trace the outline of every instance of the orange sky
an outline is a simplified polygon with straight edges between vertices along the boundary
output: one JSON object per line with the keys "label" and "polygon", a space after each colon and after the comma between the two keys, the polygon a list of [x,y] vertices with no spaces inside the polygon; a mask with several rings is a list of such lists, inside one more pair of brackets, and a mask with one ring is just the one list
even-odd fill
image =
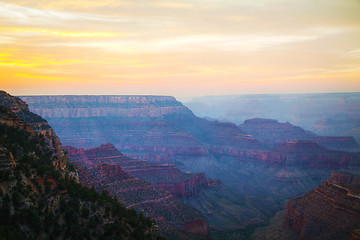
{"label": "orange sky", "polygon": [[253,0],[173,0],[103,0],[99,1],[89,0],[6,0],[0,2],[0,88],[14,95],[45,94],[157,94],[181,97],[207,95],[262,93],[346,92],[360,92],[360,0]]}

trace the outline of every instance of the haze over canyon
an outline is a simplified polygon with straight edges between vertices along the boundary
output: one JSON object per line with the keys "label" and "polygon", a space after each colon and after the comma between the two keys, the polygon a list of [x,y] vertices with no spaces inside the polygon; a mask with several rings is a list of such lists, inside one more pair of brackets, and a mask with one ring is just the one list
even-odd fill
{"label": "haze over canyon", "polygon": [[[158,221],[166,237],[182,236],[186,233],[194,234],[199,237],[216,238],[223,236],[230,239],[246,238],[250,237],[261,238],[265,236],[263,231],[284,239],[296,237],[316,238],[313,232],[303,232],[291,223],[285,224],[284,221],[289,221],[291,212],[289,200],[311,191],[329,179],[332,173],[343,172],[359,176],[360,158],[356,120],[346,122],[344,129],[339,137],[333,134],[321,135],[321,131],[310,131],[286,122],[269,119],[270,115],[293,119],[303,124],[316,123],[323,117],[333,118],[335,122],[341,119],[357,119],[360,95],[356,93],[343,94],[281,95],[238,96],[237,103],[227,104],[230,113],[232,105],[235,113],[240,108],[238,116],[248,117],[241,110],[246,111],[253,117],[258,111],[264,114],[257,117],[268,117],[248,119],[238,124],[197,117],[192,111],[173,97],[132,95],[126,96],[27,96],[21,97],[29,106],[31,110],[48,120],[60,137],[68,152],[70,160],[78,167],[80,181],[89,187],[93,184],[99,189],[106,189],[129,207],[133,207]],[[359,226],[355,225],[322,237],[329,239],[340,235],[350,239],[358,230]],[[125,188],[124,174],[140,179],[151,186],[143,188],[139,181]],[[325,104],[329,99],[340,104],[329,116],[325,114],[329,105]],[[257,107],[245,108],[244,103],[263,105],[267,109],[276,106],[273,111],[257,110]],[[359,212],[356,197],[349,200],[355,215]],[[291,111],[284,110],[288,115],[280,112],[285,106],[293,106]],[[181,212],[181,217],[170,213],[174,211]],[[220,104],[209,99],[208,105]],[[156,194],[149,192],[150,189],[159,189]],[[311,103],[311,107],[305,108],[305,102]],[[343,201],[341,197],[334,197],[335,201]],[[288,217],[283,213],[288,207]],[[270,230],[262,230],[265,224]],[[315,220],[322,214],[312,216]],[[323,106],[323,113],[317,110]],[[358,188],[356,181],[352,186]],[[271,220],[275,215],[277,220]]]}

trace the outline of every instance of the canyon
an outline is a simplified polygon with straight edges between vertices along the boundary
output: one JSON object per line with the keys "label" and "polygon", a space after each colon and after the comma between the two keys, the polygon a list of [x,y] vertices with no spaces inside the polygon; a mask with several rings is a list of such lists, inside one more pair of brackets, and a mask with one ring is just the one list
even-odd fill
{"label": "canyon", "polygon": [[[111,144],[107,143],[95,148],[85,150],[82,148],[77,148],[70,146],[63,146],[69,156],[70,162],[74,163],[79,171],[80,181],[87,186],[94,184],[97,189],[106,189],[119,198],[121,202],[140,211],[150,212],[152,217],[159,220],[172,222],[176,222],[176,225],[183,225],[186,231],[198,232],[191,230],[191,226],[197,228],[195,224],[205,220],[198,216],[200,218],[189,221],[181,221],[176,219],[173,215],[175,211],[185,217],[188,212],[191,212],[189,207],[177,207],[180,203],[173,196],[179,199],[184,203],[198,210],[206,219],[209,224],[208,228],[212,231],[221,230],[236,230],[243,229],[251,225],[264,223],[266,218],[260,210],[242,201],[218,180],[211,180],[203,173],[194,174],[181,172],[177,167],[172,164],[152,164],[142,160],[133,159],[126,156],[121,153]],[[157,189],[157,195],[148,192],[148,188]],[[166,199],[166,204],[159,206],[162,199]],[[144,182],[147,182],[151,187],[144,188]],[[156,209],[160,207],[162,209],[161,214]],[[131,175],[131,187],[127,187],[129,183]],[[200,236],[208,236],[203,231]],[[99,170],[107,172],[100,174]],[[159,199],[161,200],[147,200],[145,199]],[[124,173],[127,177],[124,181]],[[131,197],[139,195],[143,197]],[[204,226],[199,228],[204,230]],[[111,182],[111,186],[107,183]]]}
{"label": "canyon", "polygon": [[268,119],[251,119],[238,126],[233,123],[214,121],[197,117],[187,108],[173,97],[155,96],[29,96],[21,98],[27,101],[31,109],[47,119],[54,128],[64,144],[74,146],[70,151],[78,152],[74,156],[75,161],[89,166],[90,171],[97,171],[94,164],[110,164],[119,166],[125,173],[141,179],[180,198],[182,202],[196,208],[208,222],[213,235],[224,230],[228,231],[246,229],[263,224],[278,211],[285,208],[285,203],[290,199],[296,197],[316,188],[330,177],[332,170],[342,171],[359,170],[360,164],[360,157],[355,139],[351,137],[320,136],[288,123],[283,123]]}

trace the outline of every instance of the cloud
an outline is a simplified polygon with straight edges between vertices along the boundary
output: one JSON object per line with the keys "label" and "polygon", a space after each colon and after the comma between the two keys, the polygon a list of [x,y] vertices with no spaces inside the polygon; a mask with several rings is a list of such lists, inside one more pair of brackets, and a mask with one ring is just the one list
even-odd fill
{"label": "cloud", "polygon": [[53,25],[70,24],[74,24],[74,21],[81,21],[106,22],[119,23],[128,22],[128,19],[118,17],[114,18],[102,16],[91,14],[77,13],[61,11],[47,10],[37,9],[29,7],[15,5],[3,3],[0,3],[0,18],[6,21],[4,23],[13,23],[25,25],[29,26],[48,25]]}
{"label": "cloud", "polygon": [[[241,0],[105,0],[101,1],[83,0],[3,0],[0,4],[0,63],[1,73],[0,80],[16,78],[15,84],[40,81],[46,82],[47,77],[57,83],[61,82],[61,78],[82,80],[95,78],[108,87],[118,78],[124,82],[129,78],[129,90],[132,86],[136,95],[139,85],[130,85],[137,81],[147,87],[151,86],[154,93],[157,88],[167,87],[168,94],[172,95],[174,89],[179,92],[185,92],[193,86],[195,94],[203,89],[226,92],[225,88],[221,90],[221,83],[226,82],[227,88],[234,92],[246,80],[250,90],[259,86],[251,86],[253,78],[268,87],[276,81],[284,89],[293,89],[295,82],[299,87],[305,80],[308,89],[326,85],[322,85],[326,78],[331,79],[327,84],[339,89],[346,89],[340,84],[352,86],[359,72],[360,26],[360,2],[356,0],[294,0],[290,1],[276,0],[259,0],[255,1]],[[64,89],[72,89],[67,85],[70,81],[64,80]],[[323,83],[314,84],[320,75]],[[5,50],[17,47],[18,51]],[[182,82],[175,84],[176,79]],[[343,78],[341,82],[335,79]]]}

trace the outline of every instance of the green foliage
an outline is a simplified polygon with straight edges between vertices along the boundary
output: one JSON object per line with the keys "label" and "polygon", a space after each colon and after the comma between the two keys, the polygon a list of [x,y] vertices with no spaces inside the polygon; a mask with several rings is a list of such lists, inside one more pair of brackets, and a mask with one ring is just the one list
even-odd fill
{"label": "green foliage", "polygon": [[[115,199],[106,191],[96,192],[95,187],[89,188],[77,182],[66,172],[61,172],[52,165],[52,153],[47,146],[43,136],[37,135],[31,135],[25,131],[0,124],[0,146],[9,150],[13,155],[16,161],[16,169],[0,169],[0,181],[8,186],[8,194],[1,192],[0,197],[0,239],[111,239],[122,239],[126,238],[135,239],[153,239],[150,233],[152,221],[141,214],[138,216],[135,210],[128,210]],[[71,164],[68,170],[72,172],[77,171]],[[9,209],[14,209],[13,214]]]}

